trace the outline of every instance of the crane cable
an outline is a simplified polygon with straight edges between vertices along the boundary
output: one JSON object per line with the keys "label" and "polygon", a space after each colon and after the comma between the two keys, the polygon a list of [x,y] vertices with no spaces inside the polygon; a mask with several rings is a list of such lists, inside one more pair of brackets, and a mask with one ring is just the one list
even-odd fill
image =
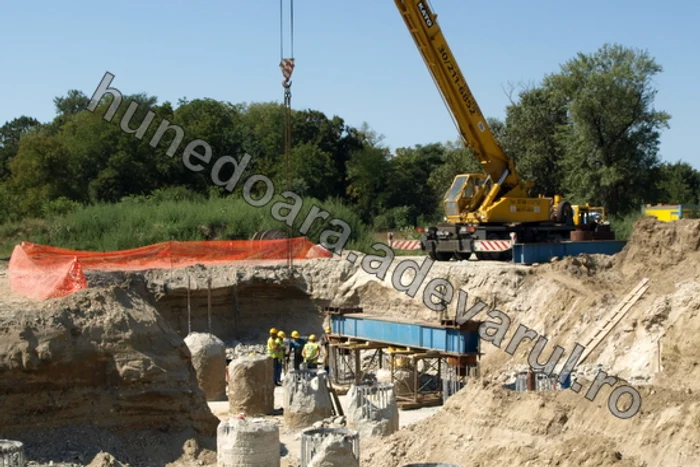
{"label": "crane cable", "polygon": [[[291,116],[292,112],[291,103],[291,77],[295,66],[294,51],[294,0],[290,0],[290,57],[285,59],[284,52],[284,8],[283,6],[284,0],[280,0],[280,67],[285,80],[281,83],[284,89],[285,121],[285,128],[284,137],[287,187],[287,191],[291,191],[292,185],[291,137],[292,129]],[[287,225],[287,265],[290,276],[293,271],[293,252],[292,227]]]}

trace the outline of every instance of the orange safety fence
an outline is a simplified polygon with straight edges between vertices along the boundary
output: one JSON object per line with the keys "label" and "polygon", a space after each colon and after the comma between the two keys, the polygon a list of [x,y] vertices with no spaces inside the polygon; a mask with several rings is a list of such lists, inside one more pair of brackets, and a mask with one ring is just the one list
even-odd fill
{"label": "orange safety fence", "polygon": [[290,252],[292,260],[300,260],[332,257],[332,253],[320,245],[316,245],[302,237],[288,239],[264,240],[204,241],[181,242],[171,241],[133,249],[110,252],[91,252],[65,249],[25,242],[15,247],[9,263],[8,274],[12,290],[20,295],[38,300],[65,296],[88,286],[84,272],[89,270],[104,271],[135,271],[153,269],[179,268],[197,264],[208,266],[225,264],[245,260],[286,261]]}

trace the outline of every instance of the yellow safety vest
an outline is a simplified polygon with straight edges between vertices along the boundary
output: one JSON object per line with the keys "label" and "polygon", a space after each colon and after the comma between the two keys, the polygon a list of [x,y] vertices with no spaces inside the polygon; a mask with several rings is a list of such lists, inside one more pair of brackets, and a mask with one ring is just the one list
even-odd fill
{"label": "yellow safety vest", "polygon": [[284,339],[278,337],[275,342],[276,342],[277,348],[277,357],[279,360],[283,360],[285,355]]}
{"label": "yellow safety vest", "polygon": [[304,346],[305,361],[311,363],[317,363],[319,354],[319,345],[313,342],[309,342]]}
{"label": "yellow safety vest", "polygon": [[282,358],[280,354],[282,352],[281,348],[282,346],[279,338],[270,337],[267,342],[267,353],[271,358],[280,359]]}

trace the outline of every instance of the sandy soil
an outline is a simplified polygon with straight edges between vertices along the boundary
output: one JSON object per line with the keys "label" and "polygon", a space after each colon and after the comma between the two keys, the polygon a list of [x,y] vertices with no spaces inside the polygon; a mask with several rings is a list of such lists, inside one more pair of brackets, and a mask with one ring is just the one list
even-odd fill
{"label": "sandy soil", "polygon": [[[258,284],[246,299],[253,319],[247,317],[253,337],[274,324],[270,320],[296,311],[286,307],[283,295],[263,295],[262,290],[295,291],[294,307],[306,307],[305,312],[286,322],[285,326],[308,326],[314,330],[322,325],[313,308],[326,305],[361,306],[369,314],[406,319],[436,320],[455,315],[456,299],[443,315],[427,309],[420,297],[431,278],[447,278],[456,288],[468,292],[468,307],[479,300],[509,316],[510,322],[501,347],[483,341],[482,378],[474,380],[443,407],[412,412],[400,411],[402,430],[383,440],[362,440],[363,465],[394,467],[412,462],[444,462],[483,467],[510,465],[700,467],[700,266],[700,221],[690,219],[667,224],[645,218],[636,225],[632,238],[623,252],[613,257],[583,256],[530,267],[496,263],[463,262],[435,263],[414,298],[392,288],[391,276],[401,262],[414,260],[419,267],[424,257],[395,259],[383,280],[342,259],[298,262],[292,281],[274,265],[235,265],[177,271],[149,271],[143,274],[155,294],[181,289],[188,273],[202,283],[211,272],[215,287],[222,289],[234,285]],[[620,379],[615,382],[635,387],[643,399],[641,412],[628,421],[612,416],[607,405],[610,387],[604,388],[593,402],[572,391],[520,393],[504,389],[518,370],[526,368],[534,343],[526,339],[512,355],[503,351],[520,323],[549,339],[539,361],[546,360],[556,344],[566,350],[559,367],[577,343],[585,342],[608,318],[615,307],[644,278],[650,287],[578,368],[578,380],[587,388],[600,369]],[[35,305],[12,294],[0,268],[0,327],[3,318]],[[282,433],[288,465],[292,465],[299,451],[298,433]],[[209,465],[216,456],[188,446],[194,455],[180,462]],[[211,411],[225,417],[226,408],[213,403]],[[476,319],[492,320],[484,314]]]}

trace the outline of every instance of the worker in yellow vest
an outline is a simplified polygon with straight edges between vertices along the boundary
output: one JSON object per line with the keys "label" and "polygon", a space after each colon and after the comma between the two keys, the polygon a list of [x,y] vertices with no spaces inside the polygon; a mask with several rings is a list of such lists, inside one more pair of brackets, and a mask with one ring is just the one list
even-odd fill
{"label": "worker in yellow vest", "polygon": [[279,336],[280,331],[275,328],[271,328],[269,333],[270,335],[267,344],[267,355],[273,359],[274,377],[274,383],[277,387],[281,385],[281,380],[282,364],[284,356],[283,343],[284,334],[281,339]]}
{"label": "worker in yellow vest", "polygon": [[308,341],[304,347],[302,354],[305,364],[308,369],[316,369],[318,365],[318,361],[320,354],[320,347],[316,341],[316,336],[313,334],[309,336]]}

